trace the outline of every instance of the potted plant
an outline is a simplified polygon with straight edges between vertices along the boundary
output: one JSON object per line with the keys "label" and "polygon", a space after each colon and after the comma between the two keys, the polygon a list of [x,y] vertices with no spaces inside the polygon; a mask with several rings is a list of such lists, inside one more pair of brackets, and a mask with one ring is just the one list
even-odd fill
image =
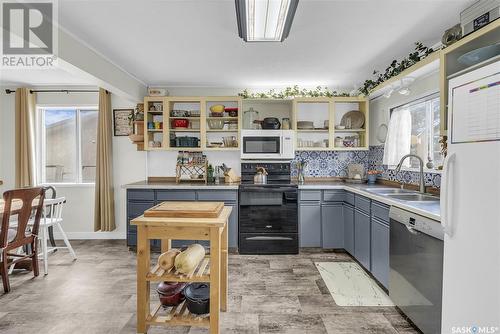
{"label": "potted plant", "polygon": [[382,174],[382,171],[376,170],[369,170],[367,173],[368,182],[369,184],[373,184],[375,183],[378,176],[378,175]]}

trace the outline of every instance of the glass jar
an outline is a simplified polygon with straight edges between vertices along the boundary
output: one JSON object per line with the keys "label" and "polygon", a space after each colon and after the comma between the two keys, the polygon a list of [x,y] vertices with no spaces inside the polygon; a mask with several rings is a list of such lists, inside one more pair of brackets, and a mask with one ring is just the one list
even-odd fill
{"label": "glass jar", "polygon": [[289,130],[290,128],[290,119],[288,118],[283,118],[282,121],[282,129],[285,130]]}
{"label": "glass jar", "polygon": [[243,128],[246,129],[255,129],[259,126],[253,122],[258,119],[259,113],[251,107],[248,109],[250,110],[244,111],[243,118]]}

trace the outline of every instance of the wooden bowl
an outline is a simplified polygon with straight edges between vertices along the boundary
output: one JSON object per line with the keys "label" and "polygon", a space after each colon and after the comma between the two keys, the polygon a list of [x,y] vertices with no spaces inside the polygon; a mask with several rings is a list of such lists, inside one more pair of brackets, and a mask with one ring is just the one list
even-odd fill
{"label": "wooden bowl", "polygon": [[131,141],[135,143],[136,142],[143,142],[144,140],[144,135],[142,134],[130,134],[129,137]]}

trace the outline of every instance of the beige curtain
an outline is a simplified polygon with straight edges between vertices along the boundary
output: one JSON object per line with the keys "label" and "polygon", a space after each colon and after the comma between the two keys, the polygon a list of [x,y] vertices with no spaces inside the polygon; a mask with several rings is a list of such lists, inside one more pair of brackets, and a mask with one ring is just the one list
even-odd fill
{"label": "beige curtain", "polygon": [[35,184],[35,125],[36,99],[35,94],[31,93],[29,88],[16,88],[15,117],[15,188],[34,186]]}
{"label": "beige curtain", "polygon": [[94,231],[111,231],[115,229],[114,202],[113,180],[112,167],[112,121],[111,98],[111,94],[100,87],[99,94],[99,102],[97,138],[96,178],[95,183],[95,203],[94,226]]}

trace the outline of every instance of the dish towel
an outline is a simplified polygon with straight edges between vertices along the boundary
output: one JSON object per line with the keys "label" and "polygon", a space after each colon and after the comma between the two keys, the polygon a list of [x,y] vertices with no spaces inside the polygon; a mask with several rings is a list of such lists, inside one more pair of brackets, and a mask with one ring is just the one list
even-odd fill
{"label": "dish towel", "polygon": [[[411,133],[412,123],[411,114],[408,109],[400,109],[392,112],[388,128],[387,138],[385,143],[383,160],[383,164],[392,167],[396,166],[403,156],[410,153],[411,145]],[[409,159],[406,159],[403,165],[405,167],[409,167]]]}

